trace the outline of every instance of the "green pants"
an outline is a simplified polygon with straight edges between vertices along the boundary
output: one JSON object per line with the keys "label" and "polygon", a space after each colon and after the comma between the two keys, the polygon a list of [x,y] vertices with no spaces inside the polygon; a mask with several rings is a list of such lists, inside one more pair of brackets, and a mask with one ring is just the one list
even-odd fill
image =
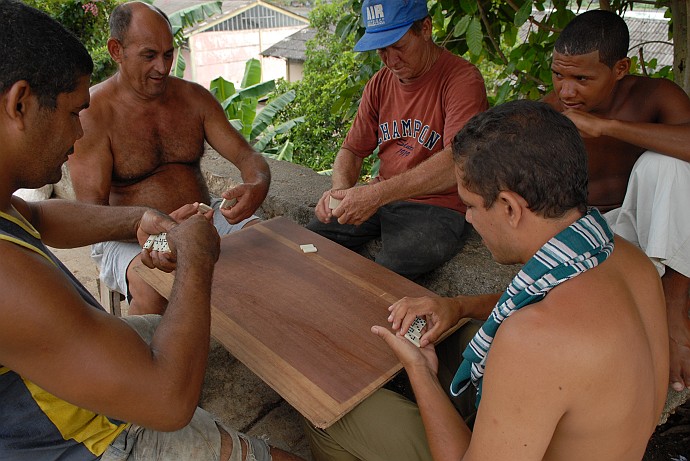
{"label": "green pants", "polygon": [[[304,424],[307,437],[315,461],[417,461],[432,460],[422,421],[417,405],[399,394],[386,389],[380,389],[327,429],[317,429],[304,419]],[[448,389],[461,360],[461,354],[482,323],[470,322],[448,337],[436,348],[439,359],[439,379],[444,388]],[[453,403],[463,417],[471,424],[477,411],[474,406],[475,394],[472,390],[452,399]]]}

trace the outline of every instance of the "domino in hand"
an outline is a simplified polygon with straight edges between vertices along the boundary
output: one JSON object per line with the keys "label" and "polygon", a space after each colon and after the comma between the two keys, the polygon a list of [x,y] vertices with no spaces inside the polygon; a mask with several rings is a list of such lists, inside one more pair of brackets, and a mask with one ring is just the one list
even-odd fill
{"label": "domino in hand", "polygon": [[418,347],[420,347],[420,339],[422,335],[422,330],[426,325],[426,321],[420,317],[416,317],[416,318],[407,331],[404,336],[410,341]]}
{"label": "domino in hand", "polygon": [[212,210],[212,207],[203,203],[199,203],[198,207],[198,211],[202,213],[206,213]]}
{"label": "domino in hand", "polygon": [[167,233],[161,233],[156,235],[150,235],[146,241],[143,246],[144,249],[151,249],[152,251],[167,252],[171,251],[168,244],[167,239]]}
{"label": "domino in hand", "polygon": [[229,208],[233,206],[237,203],[237,199],[236,198],[228,199],[223,198],[223,199],[220,206],[221,209]]}
{"label": "domino in hand", "polygon": [[337,199],[331,196],[329,196],[329,208],[332,210],[338,207],[341,202],[341,200],[339,199]]}

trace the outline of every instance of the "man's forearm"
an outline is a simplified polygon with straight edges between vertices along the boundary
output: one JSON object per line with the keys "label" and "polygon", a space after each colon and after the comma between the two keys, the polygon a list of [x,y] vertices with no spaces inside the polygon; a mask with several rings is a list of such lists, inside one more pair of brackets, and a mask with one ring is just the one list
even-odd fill
{"label": "man's forearm", "polygon": [[250,184],[265,184],[267,190],[270,185],[271,175],[270,168],[268,164],[261,154],[253,152],[251,154],[244,157],[243,160],[236,165],[240,171],[243,182]]}
{"label": "man's forearm", "polygon": [[337,155],[333,165],[332,182],[332,188],[335,190],[347,189],[353,187],[357,182],[361,173],[363,159],[357,156],[347,149],[341,148]]}
{"label": "man's forearm", "polygon": [[445,192],[456,184],[451,148],[447,148],[437,153],[417,166],[392,178],[370,185],[376,189],[384,204],[399,200],[403,200],[418,196]]}
{"label": "man's forearm", "polygon": [[210,309],[211,283],[214,265],[212,261],[191,257],[181,252],[178,256],[178,261],[175,279],[167,308],[155,333],[151,346],[155,356],[160,358],[163,366],[171,366],[170,372],[179,377],[180,388],[176,391],[179,396],[187,395],[190,399],[188,405],[195,406],[200,393],[207,361],[210,338]]}
{"label": "man's forearm", "polygon": [[47,245],[59,248],[73,248],[92,244],[98,242],[112,240],[130,240],[135,239],[137,226],[147,208],[141,207],[115,207],[94,205],[73,201],[57,199],[52,199],[39,202],[35,202],[29,205],[31,215],[29,219],[41,234],[43,240]]}
{"label": "man's forearm", "polygon": [[448,398],[435,375],[429,369],[416,371],[407,369],[424,425],[431,453],[434,460],[458,460],[462,458],[468,448],[471,438],[471,432]]}
{"label": "man's forearm", "polygon": [[674,125],[670,125],[654,123],[639,123],[614,120],[609,120],[605,125],[603,134],[656,152],[690,162],[690,150],[686,147],[690,145],[690,124]]}
{"label": "man's forearm", "polygon": [[462,318],[470,318],[483,321],[487,319],[498,301],[500,299],[501,293],[469,296],[460,296],[452,298],[456,304],[457,308],[462,314]]}

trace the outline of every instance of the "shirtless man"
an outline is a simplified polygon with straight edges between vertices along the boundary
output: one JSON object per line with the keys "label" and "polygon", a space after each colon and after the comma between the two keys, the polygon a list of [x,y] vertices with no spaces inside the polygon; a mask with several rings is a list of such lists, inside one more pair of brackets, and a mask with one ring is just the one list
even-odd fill
{"label": "shirtless man", "polygon": [[588,11],[577,17],[564,29],[555,45],[552,65],[554,89],[544,100],[566,115],[575,123],[584,139],[589,156],[590,193],[588,202],[603,211],[613,210],[605,215],[615,232],[641,247],[655,264],[662,278],[666,300],[670,338],[670,384],[676,392],[690,386],[690,320],[687,315],[690,308],[690,211],[685,200],[690,194],[690,97],[679,87],[669,80],[627,75],[631,64],[627,54],[629,44],[627,27],[623,19],[610,11]]}
{"label": "shirtless man", "polygon": [[[464,360],[450,386],[451,393],[470,392],[476,387],[478,409],[472,431],[454,408],[436,374],[440,364],[433,346],[424,340],[420,349],[404,338],[398,326],[403,322],[411,323],[416,314],[398,304],[390,316],[395,333],[382,326],[371,327],[395,352],[407,371],[416,399],[416,405],[391,391],[379,390],[327,430],[309,428],[308,432],[315,460],[515,460],[604,461],[641,459],[662,410],[667,390],[668,349],[663,288],[652,263],[637,247],[613,234],[597,209],[587,209],[587,172],[585,147],[574,124],[544,103],[522,100],[495,107],[471,119],[453,142],[459,195],[468,208],[466,214],[497,262],[525,264],[501,298],[492,295],[468,297],[466,305],[477,318],[488,319],[463,354]],[[435,316],[426,317],[435,329]]]}
{"label": "shirtless man", "polygon": [[[91,89],[91,106],[81,115],[85,135],[75,146],[75,154],[70,158],[69,167],[77,199],[89,203],[119,206],[136,205],[148,206],[170,213],[186,204],[203,202],[215,208],[214,224],[222,235],[241,229],[248,222],[257,219],[252,213],[261,205],[269,189],[270,171],[266,162],[229,123],[220,105],[208,91],[196,84],[169,76],[174,51],[170,24],[164,14],[154,7],[138,2],[121,4],[113,10],[110,19],[111,38],[107,41],[109,52],[118,65],[118,72],[112,77]],[[109,287],[131,297],[129,313],[161,313],[167,303],[133,271],[140,249],[137,245],[123,242],[106,242],[95,246],[92,255],[99,265],[102,279]],[[200,160],[204,152],[204,140],[241,171],[243,183],[222,193],[225,199],[237,199],[237,204],[228,209],[219,210],[220,197],[212,201],[200,169]]]}
{"label": "shirtless man", "polygon": [[[276,449],[270,449],[266,442],[223,427],[213,416],[197,407],[206,367],[210,337],[210,296],[214,265],[219,253],[219,237],[207,217],[195,214],[178,225],[168,216],[144,207],[109,207],[56,199],[30,203],[12,195],[17,188],[37,188],[60,179],[61,169],[75,142],[83,133],[79,115],[89,104],[89,80],[94,65],[85,47],[55,20],[19,1],[0,0],[0,199],[0,416],[0,460],[105,460],[146,459],[222,461],[228,460],[293,461],[300,459]],[[110,316],[47,247],[73,248],[108,239],[137,239],[142,243],[148,235],[167,231],[177,262],[172,298],[165,315],[129,316],[124,320]],[[144,253],[143,262],[153,266],[156,254]]]}
{"label": "shirtless man", "polygon": [[[626,57],[628,46],[628,31],[625,22],[612,12],[590,11],[579,16],[564,29],[555,45],[552,68],[554,73],[554,91],[543,100],[567,116],[575,123],[584,139],[588,153],[589,191],[588,203],[606,213],[605,218],[618,234],[641,247],[651,259],[662,277],[667,308],[670,337],[670,384],[677,392],[690,385],[690,323],[688,319],[690,280],[690,214],[682,198],[690,195],[690,98],[670,80],[628,75],[630,60]],[[397,307],[422,315],[435,315],[437,326],[426,332],[424,341],[435,341],[443,331],[462,317],[472,317],[467,296],[452,298],[404,298]],[[601,43],[596,37],[605,37]]]}

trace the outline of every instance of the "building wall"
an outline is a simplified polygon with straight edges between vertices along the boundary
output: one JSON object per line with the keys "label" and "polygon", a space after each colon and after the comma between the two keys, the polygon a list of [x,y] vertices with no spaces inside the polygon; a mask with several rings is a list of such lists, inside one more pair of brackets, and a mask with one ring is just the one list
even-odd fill
{"label": "building wall", "polygon": [[289,82],[293,82],[301,80],[303,77],[304,62],[300,61],[295,61],[288,58],[287,65],[287,78]]}
{"label": "building wall", "polygon": [[278,78],[287,78],[287,70],[284,63],[280,65],[261,57],[259,53],[304,27],[302,26],[276,29],[212,32],[206,32],[193,35],[189,39],[190,56],[187,62],[185,77],[198,83],[207,88],[211,80],[220,76],[238,85],[242,80],[246,61],[252,58],[262,59],[262,77],[263,81]]}

